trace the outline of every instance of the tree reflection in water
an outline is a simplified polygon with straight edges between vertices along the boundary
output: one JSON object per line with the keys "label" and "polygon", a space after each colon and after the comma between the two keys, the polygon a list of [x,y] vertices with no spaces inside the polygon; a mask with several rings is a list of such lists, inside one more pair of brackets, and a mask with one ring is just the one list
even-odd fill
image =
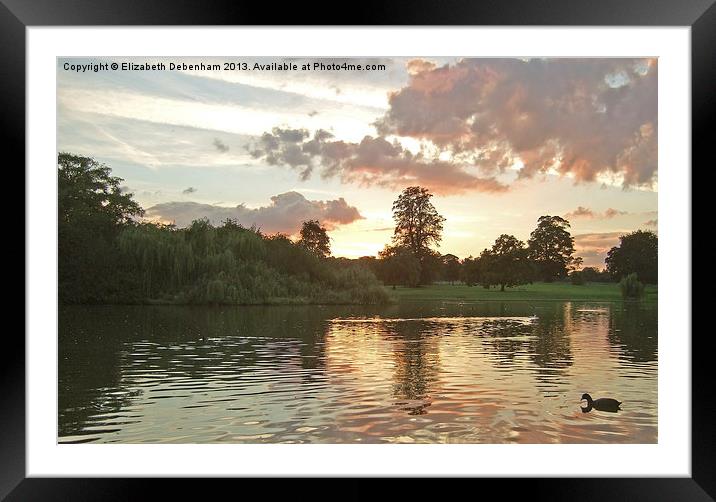
{"label": "tree reflection in water", "polygon": [[[448,303],[431,302],[384,307],[187,307],[156,306],[68,307],[60,308],[59,367],[59,435],[61,442],[359,442],[654,442],[657,424],[657,328],[655,307],[634,304],[591,305],[550,302],[529,305],[518,302]],[[587,390],[616,397],[628,404],[624,412],[605,420],[603,415],[581,413],[575,398]]]}
{"label": "tree reflection in water", "polygon": [[440,362],[438,346],[439,340],[435,335],[435,329],[426,329],[425,323],[430,321],[406,321],[402,322],[386,322],[384,336],[390,341],[394,360],[393,395],[398,400],[395,404],[407,411],[411,415],[421,415],[426,413],[426,408],[430,406],[430,398],[432,387],[440,370]]}

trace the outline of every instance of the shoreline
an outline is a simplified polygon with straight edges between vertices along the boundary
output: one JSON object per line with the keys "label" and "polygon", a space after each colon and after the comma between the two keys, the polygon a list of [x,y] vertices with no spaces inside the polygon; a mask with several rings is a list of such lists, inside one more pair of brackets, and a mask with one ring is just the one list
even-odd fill
{"label": "shoreline", "polygon": [[562,282],[550,283],[539,282],[501,291],[497,288],[487,289],[480,286],[468,286],[464,284],[436,284],[412,288],[401,286],[384,286],[390,297],[388,303],[331,302],[311,301],[304,298],[279,298],[257,303],[188,303],[157,299],[147,299],[134,302],[100,303],[59,303],[60,307],[85,305],[104,306],[214,306],[220,307],[239,306],[245,307],[252,306],[260,307],[271,306],[350,306],[377,307],[417,301],[444,302],[507,302],[513,301],[554,302],[568,302],[587,301],[605,303],[658,304],[658,286],[648,285],[645,291],[645,297],[639,300],[626,300],[622,298],[618,283],[591,283],[584,285],[574,285]]}

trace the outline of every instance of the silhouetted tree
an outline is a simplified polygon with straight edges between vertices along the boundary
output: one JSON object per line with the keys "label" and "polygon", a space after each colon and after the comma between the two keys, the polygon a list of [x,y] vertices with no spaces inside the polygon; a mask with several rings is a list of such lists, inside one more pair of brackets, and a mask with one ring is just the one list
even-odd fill
{"label": "silhouetted tree", "polygon": [[531,266],[528,255],[528,251],[523,242],[510,235],[502,234],[495,242],[490,250],[484,250],[480,258],[481,282],[484,286],[499,285],[502,292],[508,287],[531,282]]}
{"label": "silhouetted tree", "polygon": [[444,254],[441,258],[443,269],[443,276],[444,280],[448,281],[452,284],[456,281],[460,280],[461,270],[461,265],[460,261],[458,257],[452,254]]}
{"label": "silhouetted tree", "polygon": [[653,231],[638,230],[620,237],[620,245],[610,249],[605,260],[607,272],[616,280],[635,272],[641,282],[656,284],[658,280],[658,237]]}
{"label": "silhouetted tree", "polygon": [[461,272],[460,276],[462,281],[468,286],[472,286],[480,283],[480,265],[479,258],[474,258],[470,256],[462,260],[461,268]]}
{"label": "silhouetted tree", "polygon": [[444,218],[437,211],[430,200],[432,196],[426,188],[414,186],[404,189],[392,206],[394,219],[396,224],[393,237],[394,246],[407,249],[419,260],[421,268],[420,273],[420,283],[428,283],[436,276],[434,267],[439,266],[436,253],[429,247],[433,245],[439,246],[442,236]]}
{"label": "silhouetted tree", "polygon": [[421,274],[421,265],[419,260],[412,251],[406,248],[398,246],[387,246],[379,254],[381,264],[378,276],[386,285],[402,285],[412,287],[419,285]]}
{"label": "silhouetted tree", "polygon": [[123,179],[111,175],[111,169],[91,158],[61,152],[58,156],[58,280],[60,302],[98,303],[110,290],[120,288],[124,277],[113,277],[118,265],[118,256],[113,251],[116,238],[121,229],[132,223],[134,218],[142,214],[143,210],[132,198],[132,194],[124,192],[120,185]]}
{"label": "silhouetted tree", "polygon": [[317,220],[304,221],[300,233],[299,245],[307,249],[318,256],[322,257],[326,257],[330,255],[330,238],[328,237],[326,228],[322,226]]}
{"label": "silhouetted tree", "polygon": [[529,251],[529,256],[536,264],[538,273],[542,280],[549,282],[566,276],[568,272],[575,264],[574,251],[574,240],[568,229],[570,226],[568,221],[558,216],[551,216],[547,215],[539,217],[537,228],[531,233],[528,241]]}

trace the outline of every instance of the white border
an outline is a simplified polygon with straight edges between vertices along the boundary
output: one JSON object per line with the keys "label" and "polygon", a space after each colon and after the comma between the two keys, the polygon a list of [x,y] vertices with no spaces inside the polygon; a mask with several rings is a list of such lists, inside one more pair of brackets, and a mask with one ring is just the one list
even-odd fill
{"label": "white border", "polygon": [[[27,29],[27,252],[27,476],[114,476],[359,475],[476,475],[480,476],[541,475],[584,476],[690,476],[691,421],[690,228],[690,28],[681,28],[178,28],[55,28],[33,27]],[[523,56],[659,56],[659,231],[660,235],[659,370],[658,445],[214,445],[57,445],[56,281],[56,216],[56,56],[146,56],[186,56],[230,55],[239,56]]]}

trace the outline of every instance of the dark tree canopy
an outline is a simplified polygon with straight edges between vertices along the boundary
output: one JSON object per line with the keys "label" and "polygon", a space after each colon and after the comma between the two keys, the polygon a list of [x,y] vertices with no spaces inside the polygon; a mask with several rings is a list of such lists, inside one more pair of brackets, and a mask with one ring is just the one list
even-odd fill
{"label": "dark tree canopy", "polygon": [[558,216],[551,216],[547,215],[539,217],[537,228],[531,233],[528,242],[530,258],[534,261],[539,275],[542,280],[549,282],[565,277],[575,263],[574,252],[574,240],[569,231],[570,226],[568,221]]}
{"label": "dark tree canopy", "polygon": [[620,237],[620,245],[610,249],[605,260],[607,272],[611,275],[613,279],[618,280],[632,273],[636,273],[639,280],[647,283],[656,284],[658,280],[658,236],[652,231],[638,230]]}
{"label": "dark tree canopy", "polygon": [[293,242],[285,235],[264,236],[257,228],[246,228],[230,218],[217,228],[206,219],[198,219],[186,228],[143,222],[136,217],[142,214],[140,206],[120,188],[121,179],[112,176],[109,168],[89,158],[66,154],[58,154],[58,205],[59,299],[61,303],[143,303],[147,302],[241,304],[294,303],[384,303],[389,299],[386,291],[371,272],[362,265],[319,256],[315,251],[329,253],[326,231],[316,221],[308,222],[302,235],[305,246]]}
{"label": "dark tree canopy", "polygon": [[449,254],[442,255],[441,259],[443,268],[443,279],[452,283],[456,281],[460,280],[461,270],[461,264],[459,259],[457,256],[447,253]]}
{"label": "dark tree canopy", "polygon": [[527,249],[524,243],[511,235],[503,234],[498,237],[490,250],[484,250],[480,257],[481,283],[485,286],[499,285],[502,291],[506,288],[531,282],[531,267]]}
{"label": "dark tree canopy", "polygon": [[118,256],[113,251],[114,242],[121,229],[131,223],[135,217],[143,213],[141,208],[132,198],[132,194],[124,193],[120,187],[122,179],[111,175],[110,168],[90,158],[60,152],[58,156],[58,279],[60,301],[93,302],[106,295],[114,295],[113,291],[124,287],[121,278],[112,279],[118,267]]}
{"label": "dark tree canopy", "polygon": [[439,254],[430,248],[430,246],[439,246],[442,236],[444,218],[437,211],[430,200],[432,195],[426,188],[414,186],[404,189],[392,206],[394,219],[396,224],[393,237],[393,247],[408,250],[419,261],[419,284],[426,284],[432,282],[438,276],[441,265]]}
{"label": "dark tree canopy", "polygon": [[481,274],[480,271],[480,262],[479,257],[475,258],[470,256],[462,260],[460,279],[468,286],[473,286],[480,283]]}
{"label": "dark tree canopy", "polygon": [[322,226],[317,220],[304,221],[300,233],[300,238],[298,244],[307,249],[318,256],[322,257],[326,257],[331,254],[330,245],[330,238],[328,237],[326,228]]}
{"label": "dark tree canopy", "polygon": [[111,169],[91,158],[64,153],[59,153],[58,158],[58,201],[59,225],[82,222],[84,224],[112,227],[131,221],[133,217],[143,214],[143,210],[132,198],[132,194],[123,192],[120,185],[123,180],[118,177],[111,176]]}
{"label": "dark tree canopy", "polygon": [[415,186],[404,189],[392,207],[393,215],[396,225],[393,238],[394,244],[410,249],[416,256],[421,256],[427,252],[431,245],[439,246],[442,237],[443,223],[445,219],[437,211],[430,200],[432,196],[426,188]]}
{"label": "dark tree canopy", "polygon": [[417,256],[409,249],[399,246],[386,246],[384,250],[379,253],[380,263],[378,277],[387,285],[402,285],[411,287],[415,287],[420,283],[421,275],[421,263]]}

